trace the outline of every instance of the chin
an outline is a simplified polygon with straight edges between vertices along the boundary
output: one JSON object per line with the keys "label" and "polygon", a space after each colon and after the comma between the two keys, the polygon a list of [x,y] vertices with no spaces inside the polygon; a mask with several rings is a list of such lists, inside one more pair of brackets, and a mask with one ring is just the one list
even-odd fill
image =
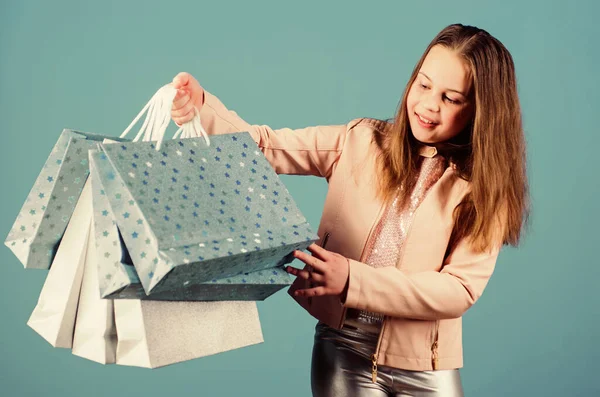
{"label": "chin", "polygon": [[419,142],[425,144],[431,145],[436,143],[435,135],[435,131],[425,131],[420,127],[416,121],[409,117],[410,130],[413,137]]}
{"label": "chin", "polygon": [[413,137],[419,142],[425,144],[432,145],[436,143],[437,143],[437,141],[434,136],[424,133],[417,131],[419,130],[415,131],[412,127],[411,132]]}

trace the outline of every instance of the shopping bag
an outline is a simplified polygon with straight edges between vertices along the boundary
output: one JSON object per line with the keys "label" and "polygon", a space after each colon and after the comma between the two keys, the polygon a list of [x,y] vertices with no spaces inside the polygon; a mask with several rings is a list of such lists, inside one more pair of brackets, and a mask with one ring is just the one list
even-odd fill
{"label": "shopping bag", "polygon": [[96,239],[94,233],[90,231],[88,240],[84,266],[84,272],[77,310],[77,314],[73,339],[72,354],[103,364],[111,364],[116,362],[116,356],[117,338],[114,317],[113,301],[109,299],[102,299],[99,291],[98,268],[98,258],[96,250]]}
{"label": "shopping bag", "polygon": [[[112,142],[121,142],[132,141],[125,138],[145,113],[146,117],[134,141],[142,140],[147,141],[162,140],[170,119],[170,110],[176,91],[171,85],[165,85],[158,90],[142,110],[119,137],[113,137],[93,133],[64,129],[44,165],[4,242],[9,247],[26,268],[49,269],[59,244],[89,173],[87,150],[95,148],[97,143],[109,138]],[[183,138],[203,135],[208,144],[209,139],[200,122],[199,115],[187,123],[174,134],[176,139],[179,135]]]}
{"label": "shopping bag", "polygon": [[116,358],[116,363],[122,365],[155,368],[190,360],[257,344],[264,342],[256,304],[252,302],[169,302],[114,299],[115,318],[118,338]]}
{"label": "shopping bag", "polygon": [[26,199],[5,241],[5,245],[10,248],[25,268],[46,269],[50,267],[68,223],[89,173],[88,164],[88,149],[96,147],[96,143],[101,141],[107,136],[102,135],[65,129],[61,134]]}
{"label": "shopping bag", "polygon": [[147,295],[172,292],[183,286],[191,288],[201,283],[272,268],[279,268],[292,261],[292,250],[303,250],[318,239],[278,176],[247,132],[211,136],[211,145],[207,147],[200,138],[176,139],[162,142],[160,151],[154,142],[104,143],[99,145],[100,151],[90,151],[90,161],[97,171],[123,240],[144,290]]}
{"label": "shopping bag", "polygon": [[92,215],[91,188],[89,181],[87,181],[68,224],[60,245],[42,289],[37,304],[26,324],[34,330],[55,347],[68,348],[72,347],[74,325],[77,309],[81,284]]}
{"label": "shopping bag", "polygon": [[[103,233],[101,237],[99,231],[115,224],[113,219],[100,213],[93,217],[92,230],[89,235],[84,267],[84,272],[77,310],[77,317],[73,339],[72,354],[105,364],[115,363],[117,342],[113,303],[111,299],[102,299],[100,292],[100,282],[98,271],[100,258],[97,253],[98,241],[97,237],[106,240],[107,235]],[[119,138],[104,138],[103,142],[126,142],[125,137],[145,111],[149,110],[144,124],[134,140],[135,142],[141,138],[145,141],[164,136],[166,125],[165,120],[168,116],[154,111],[155,106],[167,109],[167,105],[172,102],[174,95],[173,89],[163,87],[153,97],[146,107],[127,128]],[[184,136],[196,136],[191,124],[179,130]],[[92,193],[89,198],[93,207],[94,186],[92,185]],[[112,261],[106,252],[101,258]],[[112,241],[112,246],[119,248],[118,241]],[[98,191],[96,196],[105,193],[102,191]],[[122,258],[116,258],[118,264]]]}
{"label": "shopping bag", "polygon": [[94,223],[93,230],[99,252],[98,259],[98,266],[100,293],[103,298],[118,299],[138,299],[203,301],[244,300],[261,301],[285,287],[291,285],[292,277],[280,268],[268,269],[234,276],[222,279],[216,279],[197,284],[186,284],[175,286],[172,290],[146,295],[133,265],[126,247],[121,236],[107,196],[100,180],[94,161],[90,161],[90,177],[92,188],[94,215]]}

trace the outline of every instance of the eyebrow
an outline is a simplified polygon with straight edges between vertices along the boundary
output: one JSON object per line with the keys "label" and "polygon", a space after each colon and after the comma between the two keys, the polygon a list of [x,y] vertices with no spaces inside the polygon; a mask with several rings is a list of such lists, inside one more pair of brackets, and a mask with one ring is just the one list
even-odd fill
{"label": "eyebrow", "polygon": [[[447,91],[451,91],[459,94],[466,98],[468,97],[462,92],[458,90],[454,89],[447,89]],[[420,71],[417,73],[421,74],[429,80],[432,81],[426,74]]]}

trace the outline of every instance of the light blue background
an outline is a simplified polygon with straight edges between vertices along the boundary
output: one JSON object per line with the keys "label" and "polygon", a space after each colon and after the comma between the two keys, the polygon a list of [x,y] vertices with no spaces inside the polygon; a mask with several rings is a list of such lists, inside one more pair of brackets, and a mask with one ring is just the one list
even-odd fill
{"label": "light blue background", "polygon": [[[500,39],[514,55],[527,137],[533,212],[528,235],[519,249],[504,249],[484,296],[464,318],[465,367],[462,373],[467,396],[600,396],[598,378],[600,300],[596,294],[600,273],[597,253],[600,187],[596,151],[599,144],[598,117],[600,98],[598,41],[600,8],[593,0],[565,2],[527,1],[375,1],[371,2],[205,1],[156,2],[136,1],[0,1],[0,112],[2,195],[0,230],[6,235],[62,128],[119,135],[160,85],[169,82],[178,71],[187,71],[250,122],[292,127],[345,122],[362,115],[383,118],[393,115],[409,74],[428,42],[447,24],[459,22],[481,26]],[[314,322],[282,291],[258,305],[266,343],[156,370],[100,365],[72,355],[68,350],[54,349],[25,325],[44,281],[45,271],[25,270],[6,247],[0,250],[0,318],[0,396],[156,396],[179,395],[220,396],[310,396],[309,370]],[[327,185],[316,178],[284,177],[285,182],[312,224],[318,224]]]}

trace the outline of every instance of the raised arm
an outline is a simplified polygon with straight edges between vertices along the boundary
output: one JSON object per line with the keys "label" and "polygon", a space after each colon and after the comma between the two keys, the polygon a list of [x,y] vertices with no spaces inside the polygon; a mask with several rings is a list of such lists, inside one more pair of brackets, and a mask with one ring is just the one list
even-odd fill
{"label": "raised arm", "polygon": [[229,109],[214,95],[204,90],[192,76],[186,73],[180,73],[174,80],[173,85],[179,90],[174,102],[172,114],[173,120],[180,125],[188,121],[194,116],[194,108],[199,109],[201,122],[207,133],[215,135],[236,132],[249,132],[276,172],[280,174],[311,175],[329,178],[341,154],[344,145],[348,127],[347,125],[318,126],[296,129],[285,128],[273,129],[266,125],[251,125],[244,120],[234,111]]}

